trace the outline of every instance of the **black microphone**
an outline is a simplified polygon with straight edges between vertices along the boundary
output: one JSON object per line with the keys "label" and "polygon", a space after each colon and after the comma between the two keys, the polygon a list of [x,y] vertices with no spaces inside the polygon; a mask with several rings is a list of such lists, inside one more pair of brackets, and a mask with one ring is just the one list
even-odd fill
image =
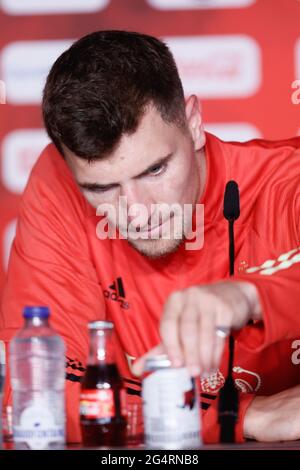
{"label": "black microphone", "polygon": [[223,211],[224,217],[228,220],[232,219],[237,220],[240,215],[240,204],[239,191],[238,184],[234,180],[230,180],[226,185],[224,197],[224,202]]}
{"label": "black microphone", "polygon": [[[218,421],[221,428],[220,437],[220,441],[224,443],[230,443],[235,442],[235,427],[238,417],[239,395],[234,383],[232,375],[234,352],[234,339],[232,334],[229,335],[229,356],[228,373],[224,385],[221,389],[220,392],[218,408]],[[229,224],[229,268],[230,276],[234,275],[234,257],[235,253],[234,242],[234,223],[238,218],[240,214],[240,206],[239,189],[237,183],[231,179],[226,185],[224,197],[223,213]]]}
{"label": "black microphone", "polygon": [[237,183],[231,179],[226,185],[224,197],[224,202],[223,211],[224,217],[228,220],[229,224],[229,257],[230,271],[230,275],[234,275],[234,222],[239,218],[240,214],[239,189]]}

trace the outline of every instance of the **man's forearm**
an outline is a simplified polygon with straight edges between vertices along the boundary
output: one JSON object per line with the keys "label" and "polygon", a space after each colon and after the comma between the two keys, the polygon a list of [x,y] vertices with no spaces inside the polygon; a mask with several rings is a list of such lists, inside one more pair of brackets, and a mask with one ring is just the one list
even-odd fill
{"label": "man's forearm", "polygon": [[288,441],[300,439],[300,385],[298,385],[270,396],[259,396],[255,397],[248,407],[244,419],[244,437],[247,439],[253,439],[265,442]]}
{"label": "man's forearm", "polygon": [[245,414],[243,426],[245,427],[243,429],[245,439],[251,439],[258,440],[257,436],[257,432],[259,428],[266,426],[266,422],[259,423],[264,419],[264,408],[265,396],[256,396],[252,401],[249,406]]}

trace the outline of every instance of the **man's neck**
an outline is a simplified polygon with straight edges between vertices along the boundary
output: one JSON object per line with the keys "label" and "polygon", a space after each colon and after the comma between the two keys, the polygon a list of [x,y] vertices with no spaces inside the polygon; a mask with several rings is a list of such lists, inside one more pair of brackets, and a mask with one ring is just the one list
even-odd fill
{"label": "man's neck", "polygon": [[207,165],[206,158],[207,160],[205,149],[205,145],[202,149],[197,152],[197,157],[198,165],[199,173],[198,171],[200,182],[199,180],[199,185],[196,202],[198,203],[202,198],[203,196],[207,178]]}

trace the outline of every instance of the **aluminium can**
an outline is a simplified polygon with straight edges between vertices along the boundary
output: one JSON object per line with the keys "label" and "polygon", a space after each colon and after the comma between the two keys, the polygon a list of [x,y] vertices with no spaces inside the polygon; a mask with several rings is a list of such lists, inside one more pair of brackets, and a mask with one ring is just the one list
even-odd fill
{"label": "aluminium can", "polygon": [[186,368],[175,368],[171,367],[171,363],[166,355],[152,356],[146,360],[145,371],[142,388],[144,422],[145,434],[145,444],[147,448],[162,449],[177,449],[198,448],[202,445],[201,436],[201,416],[199,406],[199,396],[196,384],[194,379],[190,377]]}

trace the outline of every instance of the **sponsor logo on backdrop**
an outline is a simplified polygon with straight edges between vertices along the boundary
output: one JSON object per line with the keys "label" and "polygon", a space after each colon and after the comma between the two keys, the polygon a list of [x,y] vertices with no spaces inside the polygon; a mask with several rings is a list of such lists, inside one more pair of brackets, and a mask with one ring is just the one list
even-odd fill
{"label": "sponsor logo on backdrop", "polygon": [[149,4],[155,8],[168,10],[173,9],[205,9],[228,8],[234,8],[247,7],[253,4],[257,0],[147,0]]}
{"label": "sponsor logo on backdrop", "polygon": [[11,249],[12,244],[15,236],[17,223],[16,219],[14,220],[8,224],[4,231],[3,238],[3,256],[2,256],[4,267],[4,271],[6,271],[8,266],[9,257]]}
{"label": "sponsor logo on backdrop", "polygon": [[216,36],[176,37],[168,37],[164,38],[174,55],[183,84],[186,95],[195,94],[202,98],[219,98],[248,97],[254,95],[258,90],[261,84],[261,51],[259,45],[252,37],[243,35],[221,35]]}
{"label": "sponsor logo on backdrop", "polygon": [[1,57],[0,67],[2,71],[2,77],[6,85],[6,98],[8,103],[15,104],[39,104],[41,100],[43,87],[48,73],[52,65],[59,55],[71,45],[74,40],[55,40],[51,41],[26,41],[10,43],[3,50]]}
{"label": "sponsor logo on backdrop", "polygon": [[242,142],[257,138],[261,138],[262,137],[261,133],[257,127],[252,124],[243,122],[231,122],[227,123],[205,123],[205,130],[215,135],[221,139],[225,141],[235,141]]}
{"label": "sponsor logo on backdrop", "polygon": [[2,173],[3,183],[7,190],[18,194],[22,193],[26,185],[31,170],[43,148],[50,142],[44,130],[40,129],[17,130],[10,133],[2,140]]}
{"label": "sponsor logo on backdrop", "polygon": [[5,13],[15,15],[50,14],[73,13],[88,13],[100,10],[106,7],[110,0],[2,0],[1,3],[2,8]]}

